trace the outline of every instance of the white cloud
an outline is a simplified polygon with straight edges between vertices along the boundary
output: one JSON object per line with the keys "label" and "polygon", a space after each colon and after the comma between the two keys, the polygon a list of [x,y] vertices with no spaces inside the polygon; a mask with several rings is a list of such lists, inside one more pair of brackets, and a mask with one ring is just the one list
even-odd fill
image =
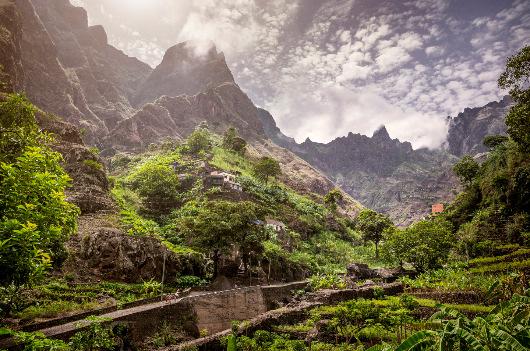
{"label": "white cloud", "polygon": [[412,56],[404,49],[398,46],[390,47],[381,50],[376,59],[377,64],[381,73],[385,73],[390,71],[412,60]]}

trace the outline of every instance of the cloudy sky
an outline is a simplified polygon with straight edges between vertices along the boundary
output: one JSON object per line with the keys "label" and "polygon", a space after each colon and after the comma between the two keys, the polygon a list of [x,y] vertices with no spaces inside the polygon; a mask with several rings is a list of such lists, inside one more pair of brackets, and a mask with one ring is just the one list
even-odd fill
{"label": "cloudy sky", "polygon": [[71,1],[88,9],[91,24],[104,24],[113,45],[153,66],[157,65],[168,47],[185,40],[212,40],[224,53],[238,83],[256,104],[270,110],[285,133],[301,141],[308,137],[315,141],[326,142],[351,131],[369,135],[384,123],[392,136],[412,142],[415,147],[437,147],[444,141],[446,130],[446,116],[455,115],[466,107],[480,106],[503,96],[495,84],[508,56],[530,42],[530,1],[522,0],[221,0],[80,0]]}

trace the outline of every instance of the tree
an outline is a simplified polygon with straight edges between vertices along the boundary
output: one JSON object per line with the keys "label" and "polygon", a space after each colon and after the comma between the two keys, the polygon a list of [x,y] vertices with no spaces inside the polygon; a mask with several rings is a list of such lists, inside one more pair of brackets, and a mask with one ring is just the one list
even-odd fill
{"label": "tree", "polygon": [[468,187],[473,181],[477,177],[480,167],[478,163],[470,156],[466,154],[459,162],[454,165],[453,170],[455,174],[459,177],[460,181]]}
{"label": "tree", "polygon": [[421,221],[403,230],[397,230],[390,232],[383,246],[383,251],[387,257],[389,256],[393,257],[400,262],[407,262],[411,264],[420,272],[441,267],[446,260],[455,241],[455,237],[452,233],[452,227],[450,223],[440,217],[433,220],[427,220]]}
{"label": "tree", "polygon": [[344,197],[341,191],[340,190],[335,188],[329,192],[324,196],[324,202],[328,208],[329,208],[333,211],[336,211],[338,204],[342,201],[343,201]]}
{"label": "tree", "polygon": [[510,139],[506,136],[502,135],[489,135],[484,138],[483,143],[483,144],[491,150],[492,150],[508,141]]}
{"label": "tree", "polygon": [[212,149],[212,142],[210,133],[207,128],[202,127],[198,127],[195,131],[191,133],[187,139],[186,143],[187,151],[191,154],[197,155],[201,153],[208,152]]}
{"label": "tree", "polygon": [[181,200],[180,183],[178,176],[174,170],[168,165],[147,162],[143,164],[128,177],[127,180],[131,187],[136,190],[142,199],[143,205],[155,214],[162,213],[177,206]]}
{"label": "tree", "polygon": [[530,77],[530,46],[526,46],[518,53],[508,59],[505,71],[499,79],[498,83],[500,88],[510,90],[510,94],[516,103],[511,109],[506,118],[506,124],[508,127],[508,133],[512,139],[520,145],[526,151],[530,151],[530,87],[528,84]]}
{"label": "tree", "polygon": [[275,177],[281,174],[281,168],[279,162],[273,158],[265,156],[260,159],[254,166],[254,173],[257,178],[267,183],[270,176],[271,177]]}
{"label": "tree", "polygon": [[392,221],[386,216],[378,213],[372,210],[366,209],[360,213],[356,219],[356,225],[357,229],[361,231],[363,235],[363,239],[366,241],[371,241],[375,243],[376,249],[376,258],[379,259],[379,244],[383,237],[383,232],[389,228],[393,227]]}
{"label": "tree", "polygon": [[228,253],[233,246],[239,248],[244,266],[246,267],[248,258],[253,251],[261,251],[261,244],[264,239],[264,229],[256,222],[264,217],[264,210],[251,202],[243,202],[237,203],[226,201],[206,201],[204,202],[189,202],[176,213],[175,226],[186,239],[189,244],[196,249],[210,253],[214,264],[214,277],[218,276],[218,264],[222,255]]}
{"label": "tree", "polygon": [[242,138],[238,134],[237,130],[231,126],[225,133],[223,137],[222,147],[228,150],[233,151],[239,154],[244,155],[246,151],[247,142]]}
{"label": "tree", "polygon": [[[6,101],[0,102],[0,129],[2,137],[0,144],[0,285],[15,293],[26,284],[30,284],[41,278],[52,263],[57,266],[67,257],[64,243],[75,230],[79,211],[76,206],[67,202],[65,198],[65,189],[70,185],[70,179],[61,166],[62,158],[60,154],[51,150],[48,146],[52,139],[39,132],[34,117],[34,107],[24,98],[18,95],[10,95]],[[7,134],[8,143],[3,143]]]}

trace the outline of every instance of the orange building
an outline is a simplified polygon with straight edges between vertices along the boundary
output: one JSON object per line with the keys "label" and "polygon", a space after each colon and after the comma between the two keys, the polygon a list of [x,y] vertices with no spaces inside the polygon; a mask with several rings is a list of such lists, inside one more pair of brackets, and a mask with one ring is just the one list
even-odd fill
{"label": "orange building", "polygon": [[432,206],[432,215],[437,215],[444,212],[444,205],[442,204],[435,204],[433,205]]}

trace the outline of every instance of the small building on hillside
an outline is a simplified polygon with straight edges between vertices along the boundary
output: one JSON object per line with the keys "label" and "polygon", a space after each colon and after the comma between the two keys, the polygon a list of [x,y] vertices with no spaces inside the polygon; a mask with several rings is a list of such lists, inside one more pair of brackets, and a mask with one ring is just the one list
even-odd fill
{"label": "small building on hillside", "polygon": [[282,232],[286,231],[287,227],[283,222],[271,219],[266,219],[265,223],[265,227],[270,228],[277,232]]}
{"label": "small building on hillside", "polygon": [[436,204],[432,205],[432,215],[435,216],[436,216],[444,212],[444,204],[438,203],[440,204]]}
{"label": "small building on hillside", "polygon": [[208,187],[223,187],[227,189],[232,190],[239,192],[243,191],[242,185],[236,181],[236,175],[227,172],[223,172],[213,171],[205,178],[205,185]]}

